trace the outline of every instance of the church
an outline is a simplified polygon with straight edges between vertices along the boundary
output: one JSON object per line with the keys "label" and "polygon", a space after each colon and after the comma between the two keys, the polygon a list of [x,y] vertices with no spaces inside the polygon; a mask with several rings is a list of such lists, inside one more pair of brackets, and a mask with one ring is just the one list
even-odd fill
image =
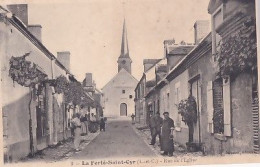
{"label": "church", "polygon": [[117,62],[118,64],[118,72],[102,89],[102,91],[104,103],[103,102],[104,108],[104,112],[103,112],[105,117],[131,116],[135,111],[135,107],[134,109],[135,104],[134,102],[135,92],[134,90],[138,82],[137,79],[134,78],[131,73],[131,65],[132,61],[129,55],[129,50],[128,46],[127,33],[125,22],[125,20],[124,19],[122,38],[121,48],[121,52]]}

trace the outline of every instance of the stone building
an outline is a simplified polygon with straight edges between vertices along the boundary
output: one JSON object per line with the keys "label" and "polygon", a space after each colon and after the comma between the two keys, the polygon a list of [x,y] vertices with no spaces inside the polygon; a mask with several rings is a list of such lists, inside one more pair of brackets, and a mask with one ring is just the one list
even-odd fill
{"label": "stone building", "polygon": [[128,46],[127,33],[126,26],[124,20],[122,38],[121,49],[121,53],[119,57],[117,62],[118,64],[118,72],[102,89],[103,97],[104,111],[104,116],[108,117],[113,116],[129,116],[134,113],[134,90],[138,81],[132,76],[131,71],[131,65],[132,61],[129,55],[129,50]]}
{"label": "stone building", "polygon": [[[168,111],[175,122],[175,142],[176,142],[188,148],[192,147],[196,150],[201,150],[207,154],[243,153],[241,152],[254,153],[259,153],[259,120],[258,91],[257,87],[258,83],[256,70],[252,72],[249,70],[227,75],[224,77],[219,74],[221,60],[217,59],[217,55],[225,53],[217,52],[225,44],[227,40],[233,37],[241,38],[239,46],[243,47],[243,42],[254,41],[255,37],[255,33],[250,34],[250,30],[254,31],[255,17],[255,5],[254,1],[229,0],[225,1],[211,0],[209,4],[208,10],[212,17],[212,29],[187,55],[180,59],[180,61],[170,68],[168,73],[150,92],[160,92],[160,112]],[[194,125],[192,136],[192,141],[188,143],[189,137],[189,131],[188,126],[184,123],[183,118],[178,112],[177,106],[181,100],[188,98],[190,96],[194,96],[196,103],[196,121]],[[236,49],[236,55],[243,55],[243,50]],[[228,48],[232,48],[235,42],[229,43]],[[256,54],[252,52],[254,47],[247,49],[252,54]],[[236,62],[233,60],[232,65],[237,66]],[[248,34],[242,36],[238,33],[243,33]],[[250,28],[243,30],[245,26]],[[249,46],[257,45],[253,43]],[[256,56],[252,57],[252,59],[256,59]],[[225,67],[221,66],[222,70]],[[223,57],[224,59],[230,57]]]}
{"label": "stone building", "polygon": [[[70,68],[70,52],[66,51],[57,53],[57,57],[52,54],[41,42],[41,31],[42,27],[39,25],[28,25],[28,6],[25,4],[0,6],[0,40],[1,70],[1,91],[2,95],[1,102],[2,106],[4,150],[4,161],[9,162],[14,161],[43,149],[50,145],[54,145],[63,140],[71,136],[69,122],[73,113],[71,109],[64,102],[63,93],[59,94],[55,92],[54,88],[50,81],[55,79],[60,76],[64,76],[69,81],[75,81],[75,79],[69,70]],[[37,69],[47,76],[46,82],[39,83],[32,89],[22,86],[16,82],[9,76],[10,62],[11,57],[19,57],[28,53],[27,60],[35,64]],[[29,115],[29,107],[31,111]],[[31,122],[31,128],[29,125]]]}

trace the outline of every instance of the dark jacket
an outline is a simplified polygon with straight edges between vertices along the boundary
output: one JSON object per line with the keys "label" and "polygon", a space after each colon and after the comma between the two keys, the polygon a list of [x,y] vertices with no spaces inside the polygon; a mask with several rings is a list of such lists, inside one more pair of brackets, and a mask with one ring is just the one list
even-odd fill
{"label": "dark jacket", "polygon": [[171,152],[174,150],[173,139],[170,139],[171,131],[172,126],[174,129],[174,121],[170,118],[167,119],[165,119],[164,118],[162,127],[161,140],[161,147],[162,151]]}

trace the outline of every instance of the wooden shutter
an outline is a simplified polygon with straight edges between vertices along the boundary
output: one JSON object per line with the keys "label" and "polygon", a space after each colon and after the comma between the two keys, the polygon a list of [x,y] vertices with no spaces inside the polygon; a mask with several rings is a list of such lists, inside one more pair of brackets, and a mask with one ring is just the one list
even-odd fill
{"label": "wooden shutter", "polygon": [[224,111],[224,135],[227,136],[231,136],[231,102],[230,85],[230,80],[229,77],[227,82],[226,83],[224,78],[223,80],[223,95]]}
{"label": "wooden shutter", "polygon": [[207,104],[208,120],[208,132],[213,133],[214,133],[213,118],[213,110],[214,112],[213,103],[213,88],[212,90],[213,86],[212,81],[209,81],[207,85]]}

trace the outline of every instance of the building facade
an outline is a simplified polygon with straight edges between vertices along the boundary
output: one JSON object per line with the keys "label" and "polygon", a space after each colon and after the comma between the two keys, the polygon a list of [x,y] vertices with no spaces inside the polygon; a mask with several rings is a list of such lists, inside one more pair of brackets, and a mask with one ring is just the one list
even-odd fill
{"label": "building facade", "polygon": [[134,90],[138,81],[132,76],[131,71],[131,65],[132,61],[129,55],[128,42],[127,37],[127,33],[125,24],[124,20],[121,48],[121,53],[119,57],[117,62],[118,64],[118,72],[102,89],[103,100],[104,108],[103,112],[104,116],[108,117],[127,116],[134,114],[135,107],[134,100]]}
{"label": "building facade", "polygon": [[[70,129],[70,122],[73,112],[77,112],[77,109],[72,110],[70,106],[64,102],[64,93],[58,94],[55,90],[52,81],[61,76],[65,77],[69,82],[74,82],[75,79],[69,70],[69,64],[70,52],[58,52],[56,57],[41,43],[41,31],[42,27],[39,25],[28,25],[28,9],[27,4],[19,4],[17,5],[8,5],[5,7],[0,6],[0,32],[1,78],[2,108],[4,149],[4,162],[11,162],[30,155],[51,145],[55,145],[59,142],[67,139],[71,136]],[[46,81],[36,84],[34,88],[25,87],[12,80],[9,74],[10,66],[10,60],[14,57],[20,57],[27,54],[26,60],[36,65],[37,70],[46,75]]]}
{"label": "building facade", "polygon": [[[202,40],[194,40],[199,41],[196,46],[181,57],[177,56],[178,60],[169,58],[167,62],[168,70],[167,75],[154,86],[147,94],[151,97],[159,97],[160,105],[159,109],[161,113],[167,111],[169,112],[175,123],[174,141],[188,149],[192,146],[196,150],[200,150],[207,154],[244,153],[259,153],[259,127],[258,86],[256,67],[250,65],[256,62],[256,47],[255,32],[255,5],[254,1],[245,1],[235,0],[222,1],[210,0],[208,11],[212,16],[211,20],[212,26],[211,32],[206,35]],[[196,115],[191,134],[192,138],[190,142],[189,127],[185,123],[184,117],[180,114],[177,106],[181,100],[184,100],[191,96],[193,97],[196,103]],[[232,59],[231,69],[225,62],[231,60],[221,61],[237,55],[244,56],[243,59],[247,59],[246,63],[250,64],[244,65],[237,65],[236,61],[239,57]],[[249,46],[253,46],[246,49],[249,54],[245,56],[244,49],[234,48],[233,45],[242,47]],[[228,50],[234,49],[235,54],[231,53],[225,55],[225,46]],[[177,46],[173,46],[176,52],[180,52],[181,47]],[[232,73],[232,67],[241,71]],[[241,43],[230,42],[234,38]],[[165,53],[169,53],[167,45]],[[147,96],[146,101],[152,100]],[[198,23],[194,30],[198,30]],[[249,69],[244,68],[247,65],[251,68]],[[222,70],[229,68],[229,71]],[[243,60],[238,61],[243,63]]]}

